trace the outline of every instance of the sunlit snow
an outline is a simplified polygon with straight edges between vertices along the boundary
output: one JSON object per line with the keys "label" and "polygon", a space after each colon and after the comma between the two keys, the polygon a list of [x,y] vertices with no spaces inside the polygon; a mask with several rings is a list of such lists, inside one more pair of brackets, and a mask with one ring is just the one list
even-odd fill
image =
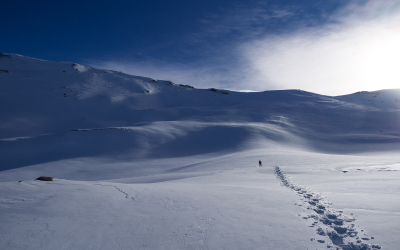
{"label": "sunlit snow", "polygon": [[[170,81],[129,75],[119,72],[93,68],[67,62],[51,62],[13,54],[0,54],[0,222],[0,249],[337,249],[397,249],[399,244],[397,233],[400,229],[400,154],[400,89],[356,93],[333,98],[300,90],[289,90],[246,93],[212,89],[195,89],[188,85],[177,85]],[[40,176],[56,177],[52,182],[34,180]]]}

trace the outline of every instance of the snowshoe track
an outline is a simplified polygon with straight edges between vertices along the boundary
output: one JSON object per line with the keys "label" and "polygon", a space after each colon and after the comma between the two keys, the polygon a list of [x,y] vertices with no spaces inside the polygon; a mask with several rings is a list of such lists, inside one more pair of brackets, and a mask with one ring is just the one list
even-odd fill
{"label": "snowshoe track", "polygon": [[363,242],[370,239],[362,229],[363,237],[354,224],[355,218],[344,215],[342,211],[338,211],[330,207],[333,204],[326,200],[321,196],[308,189],[300,187],[292,183],[286,174],[277,166],[275,166],[274,171],[275,175],[282,185],[294,191],[301,198],[295,205],[302,206],[307,209],[308,214],[304,215],[303,214],[303,219],[310,220],[308,219],[314,220],[311,227],[315,227],[319,239],[311,238],[312,242],[315,240],[320,243],[326,243],[328,248],[348,250],[372,250],[381,249],[380,245],[374,245]]}

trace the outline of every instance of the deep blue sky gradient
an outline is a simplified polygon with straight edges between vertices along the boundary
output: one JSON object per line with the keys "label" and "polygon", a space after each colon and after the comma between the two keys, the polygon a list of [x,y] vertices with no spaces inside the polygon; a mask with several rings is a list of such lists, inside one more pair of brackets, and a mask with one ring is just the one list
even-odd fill
{"label": "deep blue sky gradient", "polygon": [[262,8],[267,12],[271,10],[290,10],[294,15],[284,19],[267,22],[255,22],[249,26],[259,31],[256,35],[263,35],[267,33],[277,33],[288,32],[303,25],[321,25],[329,21],[329,15],[346,2],[341,0],[332,1],[308,0],[304,1],[290,0],[255,1],[231,0],[212,0],[192,1],[182,0],[170,1],[164,0],[138,1],[57,1],[37,0],[39,1],[3,1],[0,21],[2,28],[0,43],[0,52],[16,53],[48,60],[59,61],[70,61],[83,63],[87,60],[106,60],[112,58],[122,58],[126,60],[150,60],[154,58],[164,61],[184,63],[192,63],[203,58],[213,56],[220,47],[241,39],[246,39],[246,31],[231,29],[218,35],[208,34],[208,30],[219,25],[230,12],[233,16],[243,10],[255,8]]}

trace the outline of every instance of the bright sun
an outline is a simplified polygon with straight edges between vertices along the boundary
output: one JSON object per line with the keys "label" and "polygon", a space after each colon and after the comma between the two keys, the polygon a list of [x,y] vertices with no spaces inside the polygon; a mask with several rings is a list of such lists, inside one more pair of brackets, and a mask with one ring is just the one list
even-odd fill
{"label": "bright sun", "polygon": [[356,22],[347,22],[315,30],[305,30],[285,36],[275,37],[270,37],[248,44],[243,47],[245,54],[260,78],[257,83],[268,81],[268,84],[273,84],[280,89],[301,89],[328,95],[336,95],[347,94],[359,91],[370,91],[384,89],[400,88],[400,72],[398,68],[400,57],[400,18],[392,18],[388,20]]}

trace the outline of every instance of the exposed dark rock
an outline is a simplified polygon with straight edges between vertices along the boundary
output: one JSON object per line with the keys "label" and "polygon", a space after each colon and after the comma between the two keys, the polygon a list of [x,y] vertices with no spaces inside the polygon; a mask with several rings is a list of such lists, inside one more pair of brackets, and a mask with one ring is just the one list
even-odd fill
{"label": "exposed dark rock", "polygon": [[2,58],[7,59],[11,59],[11,55],[7,55],[2,53],[0,53],[0,59],[4,59]]}
{"label": "exposed dark rock", "polygon": [[194,89],[194,87],[189,85],[185,85],[179,84],[179,86],[183,88],[187,88]]}
{"label": "exposed dark rock", "polygon": [[51,177],[41,176],[37,178],[36,179],[36,180],[45,181],[53,181],[54,177]]}
{"label": "exposed dark rock", "polygon": [[229,92],[225,91],[218,90],[214,88],[211,88],[207,91],[209,91],[220,94],[225,95],[229,95]]}
{"label": "exposed dark rock", "polygon": [[168,85],[177,85],[171,81],[166,81],[164,82]]}

